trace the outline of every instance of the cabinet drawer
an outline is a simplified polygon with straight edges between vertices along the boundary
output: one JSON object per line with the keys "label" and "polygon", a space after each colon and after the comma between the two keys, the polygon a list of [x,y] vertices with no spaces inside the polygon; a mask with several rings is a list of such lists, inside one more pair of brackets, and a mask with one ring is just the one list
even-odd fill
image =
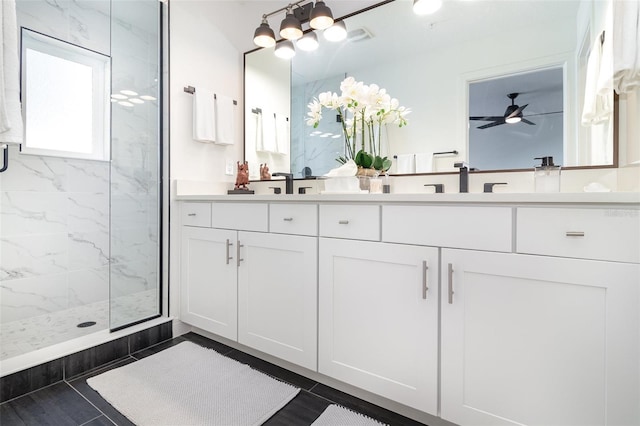
{"label": "cabinet drawer", "polygon": [[640,263],[640,210],[624,209],[545,208],[517,208],[517,233],[516,243],[517,251],[521,253],[540,254],[567,257]]}
{"label": "cabinet drawer", "polygon": [[380,237],[380,207],[376,205],[341,205],[320,205],[320,212],[319,228],[320,236],[327,237],[379,241]]}
{"label": "cabinet drawer", "polygon": [[181,210],[182,220],[182,225],[202,227],[211,227],[211,203],[197,202],[184,202]]}
{"label": "cabinet drawer", "polygon": [[268,228],[268,204],[264,203],[247,203],[225,202],[216,202],[212,204],[211,219],[212,227],[217,228],[241,230],[267,232]]}
{"label": "cabinet drawer", "polygon": [[317,205],[287,204],[270,204],[269,209],[269,228],[270,232],[313,236],[317,236],[318,232],[318,222]]}
{"label": "cabinet drawer", "polygon": [[389,242],[446,247],[508,252],[512,252],[512,209],[508,207],[432,206],[382,206],[382,241]]}

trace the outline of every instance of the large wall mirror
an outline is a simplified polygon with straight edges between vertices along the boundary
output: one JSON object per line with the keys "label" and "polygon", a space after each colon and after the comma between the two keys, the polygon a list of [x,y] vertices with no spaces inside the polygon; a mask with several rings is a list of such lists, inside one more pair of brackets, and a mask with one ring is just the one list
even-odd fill
{"label": "large wall mirror", "polygon": [[[389,127],[384,155],[391,157],[425,153],[457,153],[435,155],[432,170],[436,172],[454,171],[453,163],[462,160],[481,170],[529,169],[538,162],[532,158],[553,155],[564,166],[614,166],[613,118],[597,126],[583,127],[581,119],[587,57],[604,19],[607,0],[540,1],[536,0],[508,1],[501,0],[447,1],[434,15],[420,16],[413,14],[410,1],[394,0],[344,18],[349,36],[340,43],[326,41],[319,33],[320,47],[311,53],[298,49],[295,58],[285,62],[273,54],[273,48],[245,53],[245,157],[256,171],[259,163],[268,163],[272,171],[291,171],[297,178],[306,174],[321,175],[337,165],[335,158],[342,154],[342,138],[331,129],[314,129],[305,124],[308,102],[323,91],[340,92],[339,83],[347,75],[368,84],[375,83],[412,110],[406,128]],[[290,143],[287,149],[256,150],[256,124],[265,128],[277,128],[274,117],[288,107]],[[514,93],[513,105],[528,105],[521,110],[524,121],[476,129],[493,121],[481,121],[472,117],[496,117],[505,114]],[[395,161],[390,173],[401,173]],[[263,109],[260,121],[252,111]],[[260,93],[270,94],[259,100]]]}

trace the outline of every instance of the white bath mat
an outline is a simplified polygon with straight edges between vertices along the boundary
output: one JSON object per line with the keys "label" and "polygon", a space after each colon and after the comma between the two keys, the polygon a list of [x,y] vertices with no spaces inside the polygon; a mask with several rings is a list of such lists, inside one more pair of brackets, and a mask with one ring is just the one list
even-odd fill
{"label": "white bath mat", "polygon": [[364,415],[355,412],[340,406],[333,404],[326,408],[326,409],[312,424],[312,426],[379,426],[384,424]]}
{"label": "white bath mat", "polygon": [[185,342],[138,361],[88,379],[87,383],[114,407],[138,426],[151,425],[260,425],[295,397],[299,389],[270,377],[234,360],[190,342]]}

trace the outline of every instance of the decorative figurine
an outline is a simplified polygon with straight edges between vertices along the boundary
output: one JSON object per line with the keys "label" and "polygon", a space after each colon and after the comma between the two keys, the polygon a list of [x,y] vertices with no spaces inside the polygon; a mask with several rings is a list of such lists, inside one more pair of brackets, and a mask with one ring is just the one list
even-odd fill
{"label": "decorative figurine", "polygon": [[235,189],[248,190],[247,186],[249,183],[249,176],[248,163],[246,160],[242,165],[238,160],[237,165],[237,176],[235,185]]}
{"label": "decorative figurine", "polygon": [[266,163],[262,164],[260,164],[260,180],[271,180],[271,174],[269,173],[269,169]]}

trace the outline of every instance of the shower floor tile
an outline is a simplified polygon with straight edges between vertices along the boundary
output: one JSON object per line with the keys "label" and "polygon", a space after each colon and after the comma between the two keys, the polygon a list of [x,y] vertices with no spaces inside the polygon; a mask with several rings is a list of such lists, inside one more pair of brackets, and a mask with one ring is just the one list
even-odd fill
{"label": "shower floor tile", "polygon": [[[47,424],[64,425],[83,425],[100,426],[109,425],[130,426],[134,424],[116,410],[86,383],[87,379],[108,370],[131,363],[186,340],[224,352],[229,356],[251,366],[251,367],[284,381],[303,388],[296,397],[263,424],[270,426],[309,426],[330,404],[337,403],[392,426],[419,426],[423,424],[324,385],[267,362],[194,333],[189,333],[138,352],[105,367],[100,368],[69,381],[65,381],[6,402],[0,405],[0,424],[14,426]],[[45,409],[56,406],[51,417]],[[47,414],[46,421],[41,421],[43,413]]]}
{"label": "shower floor tile", "polygon": [[[17,356],[109,328],[109,302],[105,300],[60,311],[8,323],[0,325],[0,361]],[[144,314],[158,309],[157,298],[157,291],[154,289],[123,296],[114,301],[114,310],[117,314],[114,318],[117,324],[126,324],[145,316]],[[95,325],[83,328],[76,327],[77,325],[88,321],[96,321]]]}

